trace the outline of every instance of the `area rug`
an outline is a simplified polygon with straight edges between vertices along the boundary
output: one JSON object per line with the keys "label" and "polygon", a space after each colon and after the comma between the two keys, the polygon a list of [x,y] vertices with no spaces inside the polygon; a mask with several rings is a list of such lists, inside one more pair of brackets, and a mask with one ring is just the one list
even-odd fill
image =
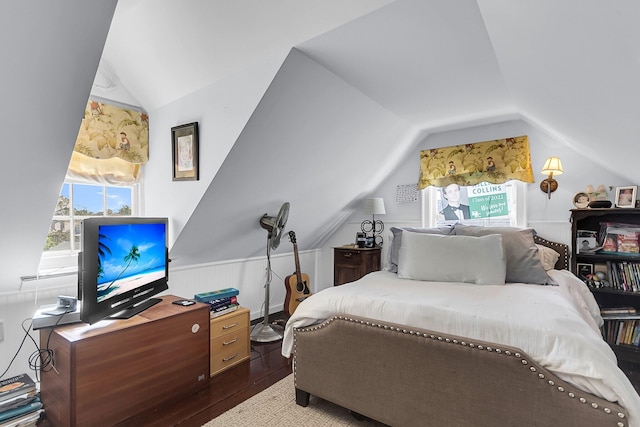
{"label": "area rug", "polygon": [[295,403],[295,394],[292,374],[277,383],[203,425],[203,427],[244,427],[253,426],[276,427],[297,427],[301,426],[310,427],[344,426],[383,427],[383,424],[366,419],[361,421],[356,420],[348,410],[311,395],[309,406],[301,407]]}

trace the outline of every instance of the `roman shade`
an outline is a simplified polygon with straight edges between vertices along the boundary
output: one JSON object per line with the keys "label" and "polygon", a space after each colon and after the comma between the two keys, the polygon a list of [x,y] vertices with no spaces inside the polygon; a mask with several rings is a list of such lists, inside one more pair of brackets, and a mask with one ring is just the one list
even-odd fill
{"label": "roman shade", "polygon": [[114,185],[132,184],[138,181],[140,166],[148,162],[149,152],[149,137],[148,116],[141,112],[90,99],[87,104],[84,115],[78,134],[67,174],[70,179]]}

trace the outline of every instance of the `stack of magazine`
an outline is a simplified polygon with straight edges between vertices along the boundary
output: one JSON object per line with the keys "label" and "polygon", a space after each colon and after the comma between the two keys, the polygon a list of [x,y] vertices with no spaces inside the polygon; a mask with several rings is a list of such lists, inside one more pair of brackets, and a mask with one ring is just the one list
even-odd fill
{"label": "stack of magazine", "polygon": [[35,382],[30,378],[28,374],[21,374],[7,379],[0,380],[0,427],[20,427],[35,426],[43,410]]}
{"label": "stack of magazine", "polygon": [[209,304],[210,308],[210,317],[215,318],[234,311],[238,309],[239,305],[238,300],[239,291],[234,288],[227,288],[203,293],[195,294],[193,298],[197,301]]}

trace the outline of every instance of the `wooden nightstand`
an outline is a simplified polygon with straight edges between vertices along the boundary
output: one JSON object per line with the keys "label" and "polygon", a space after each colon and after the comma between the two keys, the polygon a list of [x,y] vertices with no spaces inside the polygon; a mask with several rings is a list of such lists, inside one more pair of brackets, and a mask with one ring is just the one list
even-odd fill
{"label": "wooden nightstand", "polygon": [[210,320],[210,376],[214,376],[226,369],[250,358],[250,335],[249,331],[250,323],[250,309],[241,307],[236,311]]}
{"label": "wooden nightstand", "polygon": [[380,270],[381,260],[381,248],[360,248],[348,246],[346,247],[334,247],[334,286],[340,285],[357,280],[367,274],[371,272]]}

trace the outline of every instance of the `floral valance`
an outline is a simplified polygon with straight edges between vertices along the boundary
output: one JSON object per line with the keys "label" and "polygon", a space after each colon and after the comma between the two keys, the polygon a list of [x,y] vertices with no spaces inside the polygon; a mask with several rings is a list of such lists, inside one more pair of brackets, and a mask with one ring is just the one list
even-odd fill
{"label": "floral valance", "polygon": [[148,161],[149,153],[149,139],[148,116],[140,112],[119,107],[90,99],[87,104],[74,149],[74,151],[93,159],[104,159],[119,158],[133,164],[144,164]]}
{"label": "floral valance", "polygon": [[420,176],[417,188],[422,189],[428,186],[444,187],[452,183],[466,186],[487,182],[497,184],[512,180],[517,180],[530,183],[534,182],[527,135],[515,137],[426,150],[420,151]]}

